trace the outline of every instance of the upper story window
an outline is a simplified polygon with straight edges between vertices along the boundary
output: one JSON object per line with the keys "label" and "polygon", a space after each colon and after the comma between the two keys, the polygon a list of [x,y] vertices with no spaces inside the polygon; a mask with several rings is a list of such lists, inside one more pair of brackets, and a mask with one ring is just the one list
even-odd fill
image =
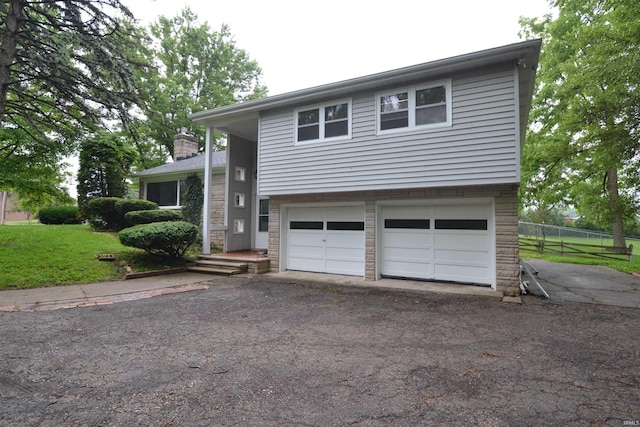
{"label": "upper story window", "polygon": [[376,96],[377,101],[378,133],[396,132],[410,129],[451,125],[451,82],[448,80],[440,82],[406,88],[380,93]]}
{"label": "upper story window", "polygon": [[299,108],[295,110],[296,142],[311,142],[339,138],[349,138],[351,134],[351,100],[342,100],[344,101],[332,102],[321,105]]}

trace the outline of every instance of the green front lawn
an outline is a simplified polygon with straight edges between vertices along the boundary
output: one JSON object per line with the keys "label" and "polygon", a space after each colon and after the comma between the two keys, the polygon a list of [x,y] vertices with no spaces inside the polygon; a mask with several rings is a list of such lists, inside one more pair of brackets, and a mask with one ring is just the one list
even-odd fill
{"label": "green front lawn", "polygon": [[[134,271],[145,271],[164,267],[164,261],[150,257],[143,251],[121,245],[115,233],[95,233],[86,225],[46,225],[32,224],[24,225],[0,226],[0,289],[27,288],[118,280],[124,278],[122,266],[130,265]],[[115,254],[116,262],[98,260],[97,254]]]}

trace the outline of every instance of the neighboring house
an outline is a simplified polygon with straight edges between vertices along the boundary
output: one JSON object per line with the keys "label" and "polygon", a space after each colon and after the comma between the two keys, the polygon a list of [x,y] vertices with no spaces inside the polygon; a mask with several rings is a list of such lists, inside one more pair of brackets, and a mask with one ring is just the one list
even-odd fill
{"label": "neighboring house", "polygon": [[[170,163],[136,173],[135,177],[139,178],[139,198],[156,202],[161,209],[167,209],[180,210],[183,205],[182,200],[185,189],[185,179],[190,175],[196,173],[204,183],[205,155],[198,153],[198,144],[196,138],[184,133],[174,136],[174,161]],[[212,162],[210,167],[211,173],[211,187],[209,193],[211,213],[210,217],[212,222],[210,229],[211,246],[222,250],[224,243],[224,202],[226,152],[213,152],[211,156]]]}
{"label": "neighboring house", "polygon": [[0,191],[0,224],[5,224],[5,222],[18,221],[24,221],[32,219],[28,211],[20,210],[19,203],[19,199],[17,194],[4,191]]}
{"label": "neighboring house", "polygon": [[[193,114],[191,118],[207,127],[205,165],[205,211],[203,253],[210,254],[211,240],[223,229],[225,251],[267,248],[271,271],[296,270],[361,276],[368,280],[390,277],[482,284],[507,295],[519,294],[518,211],[518,189],[520,178],[520,155],[525,136],[541,42],[533,40],[233,105]],[[214,129],[227,133],[227,150],[225,163],[211,150]],[[222,217],[218,208],[221,179],[217,171],[225,167],[224,200]],[[147,192],[152,181],[143,174]],[[180,169],[173,180],[178,181],[185,171]]]}

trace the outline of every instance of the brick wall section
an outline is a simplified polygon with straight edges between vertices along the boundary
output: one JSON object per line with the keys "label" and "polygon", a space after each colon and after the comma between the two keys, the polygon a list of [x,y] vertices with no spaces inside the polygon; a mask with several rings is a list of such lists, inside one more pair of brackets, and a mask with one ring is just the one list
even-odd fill
{"label": "brick wall section", "polygon": [[518,216],[518,184],[504,184],[506,185],[477,186],[375,191],[278,196],[270,197],[269,224],[269,257],[271,261],[271,271],[275,272],[279,271],[280,259],[279,247],[280,243],[280,210],[282,204],[324,202],[365,201],[365,280],[375,280],[375,203],[379,201],[400,200],[421,200],[455,198],[484,198],[491,197],[495,199],[496,266],[496,290],[508,295],[519,295]]}

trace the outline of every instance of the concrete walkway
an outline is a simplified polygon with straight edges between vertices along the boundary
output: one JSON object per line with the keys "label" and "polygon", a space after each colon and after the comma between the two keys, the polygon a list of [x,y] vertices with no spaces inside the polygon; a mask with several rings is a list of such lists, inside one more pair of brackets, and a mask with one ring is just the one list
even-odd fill
{"label": "concrete walkway", "polygon": [[0,291],[0,312],[21,311],[36,311],[109,304],[120,301],[139,299],[160,295],[202,289],[206,289],[213,276],[199,273],[186,272],[176,274],[148,277],[129,280],[86,284]]}

